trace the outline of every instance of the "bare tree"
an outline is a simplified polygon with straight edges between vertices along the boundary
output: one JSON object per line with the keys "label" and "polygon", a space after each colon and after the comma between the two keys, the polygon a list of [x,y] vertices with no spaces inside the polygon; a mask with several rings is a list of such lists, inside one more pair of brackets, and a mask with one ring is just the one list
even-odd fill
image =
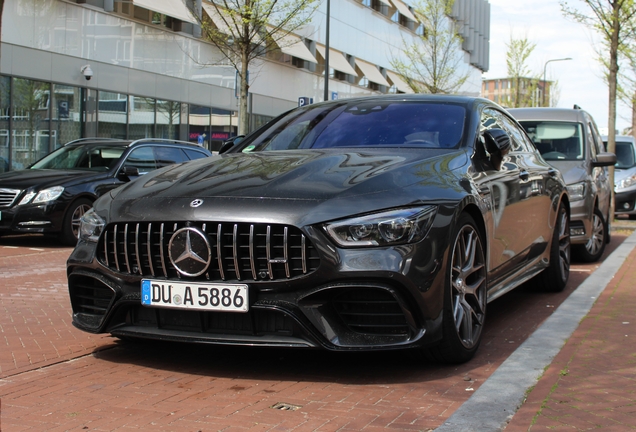
{"label": "bare tree", "polygon": [[206,9],[214,15],[213,17],[205,16],[195,12],[195,16],[199,17],[203,36],[219,50],[225,60],[237,71],[239,91],[239,134],[246,134],[248,130],[247,117],[248,113],[249,73],[250,65],[267,51],[278,50],[281,45],[290,44],[286,40],[286,36],[304,26],[310,19],[320,0],[215,0],[210,2],[203,0],[207,5]]}
{"label": "bare tree", "polygon": [[425,32],[412,44],[403,39],[405,59],[394,58],[390,60],[392,68],[401,75],[412,90],[417,93],[455,93],[462,87],[469,77],[469,73],[463,64],[462,38],[458,33],[455,23],[450,17],[455,0],[418,0],[413,5],[415,14],[424,26]]}
{"label": "bare tree", "polygon": [[509,101],[507,105],[512,108],[534,106],[541,106],[542,102],[538,99],[536,90],[538,86],[539,80],[538,76],[533,76],[527,62],[530,56],[534,51],[536,44],[529,41],[527,36],[520,38],[514,38],[512,34],[507,45],[506,59],[508,78],[511,83],[511,89]]}
{"label": "bare tree", "polygon": [[[567,1],[562,0],[560,4],[564,15],[581,23],[601,35],[605,56],[599,58],[607,72],[606,77],[609,88],[609,106],[607,151],[615,153],[616,114],[618,87],[619,61],[620,53],[626,51],[628,47],[634,40],[636,25],[635,21],[636,7],[633,0],[579,0],[587,6],[588,14],[569,6]],[[614,184],[614,169],[610,166],[610,184]],[[614,200],[612,192],[611,209],[612,215],[614,210]]]}

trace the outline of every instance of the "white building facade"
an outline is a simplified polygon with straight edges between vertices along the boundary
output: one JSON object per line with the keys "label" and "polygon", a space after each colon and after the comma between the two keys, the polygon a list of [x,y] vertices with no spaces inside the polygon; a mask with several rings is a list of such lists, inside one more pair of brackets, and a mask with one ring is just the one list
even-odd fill
{"label": "white building facade", "polygon": [[[63,144],[77,138],[99,136],[131,139],[153,137],[199,141],[214,151],[226,139],[236,134],[238,101],[235,91],[235,70],[218,64],[219,54],[213,46],[200,37],[200,30],[182,0],[23,0],[4,2],[0,55],[0,158],[4,159],[6,171],[27,165]],[[329,97],[338,99],[382,93],[409,93],[409,88],[391,68],[391,58],[400,58],[405,42],[413,42],[425,30],[405,0],[330,0],[330,78],[328,82]],[[324,98],[327,7],[323,0],[310,23],[291,37],[298,43],[283,47],[279,53],[268,53],[250,67],[250,129],[254,129],[275,116],[298,105],[299,99],[320,101]],[[464,39],[465,66],[471,77],[461,93],[479,95],[482,75],[488,69],[489,5],[487,0],[456,0],[452,16]],[[208,0],[190,0],[215,22]]]}

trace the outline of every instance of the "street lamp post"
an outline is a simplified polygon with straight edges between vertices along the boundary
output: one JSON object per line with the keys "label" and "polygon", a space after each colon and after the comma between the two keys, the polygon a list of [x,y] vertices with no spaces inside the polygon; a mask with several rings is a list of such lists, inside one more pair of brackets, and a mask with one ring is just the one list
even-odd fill
{"label": "street lamp post", "polygon": [[561,61],[572,60],[572,58],[568,57],[569,58],[565,58],[551,59],[545,62],[544,66],[543,77],[543,90],[542,105],[545,106],[546,104],[545,98],[547,85],[546,78],[546,70],[548,63],[552,62]]}
{"label": "street lamp post", "polygon": [[326,27],[325,50],[325,60],[324,83],[324,101],[329,101],[329,84],[328,86],[330,72],[329,68],[329,57],[330,45],[329,41],[330,33],[330,0],[327,0],[326,5],[327,10],[326,13]]}

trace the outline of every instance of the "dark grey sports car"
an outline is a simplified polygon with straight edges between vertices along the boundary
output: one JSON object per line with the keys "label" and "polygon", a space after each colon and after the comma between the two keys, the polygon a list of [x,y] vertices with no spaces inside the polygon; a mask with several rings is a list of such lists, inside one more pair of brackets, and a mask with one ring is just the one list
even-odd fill
{"label": "dark grey sports car", "polygon": [[478,348],[485,320],[487,303],[537,275],[536,286],[554,291],[563,290],[569,275],[570,256],[568,195],[560,173],[545,162],[521,128],[502,108],[484,99],[452,96],[398,95],[334,101],[307,106],[285,113],[218,156],[158,170],[102,196],[82,219],[80,239],[68,262],[68,280],[75,327],[92,333],[107,332],[122,338],[147,338],[220,344],[326,348],[330,350],[371,350],[406,348],[441,361],[460,362],[470,359]]}

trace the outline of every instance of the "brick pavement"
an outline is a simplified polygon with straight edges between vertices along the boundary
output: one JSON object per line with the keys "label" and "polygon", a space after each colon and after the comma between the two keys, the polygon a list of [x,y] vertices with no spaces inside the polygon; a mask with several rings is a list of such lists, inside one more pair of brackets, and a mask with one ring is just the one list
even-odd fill
{"label": "brick pavement", "polygon": [[[319,351],[224,348],[198,345],[117,343],[107,336],[82,333],[71,326],[64,263],[71,249],[29,248],[7,251],[0,247],[0,306],[1,315],[0,347],[0,430],[4,432],[58,430],[124,431],[146,429],[164,431],[298,430],[339,431],[432,430],[448,418],[553,311],[596,266],[577,266],[565,291],[557,294],[537,293],[532,286],[518,289],[491,303],[482,346],[475,359],[465,365],[453,366],[419,364],[399,352],[343,355]],[[288,409],[274,409],[278,402]],[[614,247],[621,239],[613,240]]]}
{"label": "brick pavement", "polygon": [[0,246],[0,378],[4,377],[37,367],[41,367],[73,358],[78,355],[90,353],[99,346],[104,337],[91,335],[81,332],[72,327],[65,268],[65,263],[71,248],[49,248],[22,246]]}
{"label": "brick pavement", "polygon": [[636,430],[636,249],[629,256],[611,282],[605,289],[587,315],[529,394],[525,402],[513,417],[505,431],[582,430],[600,429],[608,431]]}

